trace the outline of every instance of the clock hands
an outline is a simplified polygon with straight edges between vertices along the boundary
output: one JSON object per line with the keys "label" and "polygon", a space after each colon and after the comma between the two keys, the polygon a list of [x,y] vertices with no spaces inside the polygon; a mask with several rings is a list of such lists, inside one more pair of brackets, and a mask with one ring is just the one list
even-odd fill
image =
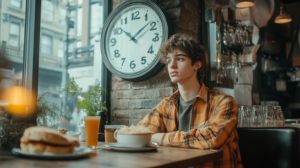
{"label": "clock hands", "polygon": [[127,36],[131,39],[129,40],[135,41],[133,42],[137,43],[137,41],[133,36],[132,38],[131,33],[125,31],[121,28],[120,28],[125,34]]}
{"label": "clock hands", "polygon": [[136,33],[133,37],[134,38],[132,38],[128,41],[135,39],[135,38],[147,25],[153,21],[151,21],[149,22]]}

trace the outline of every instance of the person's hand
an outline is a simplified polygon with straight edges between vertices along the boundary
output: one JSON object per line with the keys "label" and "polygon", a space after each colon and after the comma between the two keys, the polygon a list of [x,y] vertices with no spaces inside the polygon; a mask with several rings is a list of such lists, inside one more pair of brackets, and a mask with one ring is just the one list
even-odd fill
{"label": "person's hand", "polygon": [[151,138],[151,142],[157,142],[155,143],[159,144],[164,134],[165,133],[155,133],[157,134],[153,134]]}

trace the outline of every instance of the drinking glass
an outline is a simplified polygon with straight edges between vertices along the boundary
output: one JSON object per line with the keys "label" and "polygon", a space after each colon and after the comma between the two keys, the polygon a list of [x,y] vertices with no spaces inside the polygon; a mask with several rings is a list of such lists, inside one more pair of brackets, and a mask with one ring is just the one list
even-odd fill
{"label": "drinking glass", "polygon": [[273,110],[271,106],[264,106],[264,116],[265,126],[268,127],[274,127],[274,123],[275,115]]}
{"label": "drinking glass", "polygon": [[242,121],[243,127],[250,127],[251,125],[250,126],[251,116],[251,108],[248,106],[244,106],[243,110],[244,108],[244,118],[243,116]]}
{"label": "drinking glass", "polygon": [[252,108],[251,122],[251,126],[254,127],[262,127],[263,125],[263,117],[261,111],[260,106],[256,105],[253,105]]}
{"label": "drinking glass", "polygon": [[114,137],[114,132],[118,129],[122,128],[123,127],[127,125],[105,125],[105,143],[110,143],[117,142],[117,141]]}
{"label": "drinking glass", "polygon": [[86,146],[89,147],[93,147],[91,148],[96,149],[98,142],[98,136],[100,121],[101,117],[99,116],[88,116],[84,117],[84,118],[86,134]]}
{"label": "drinking glass", "polygon": [[283,112],[282,111],[280,106],[273,106],[274,111],[275,115],[275,125],[278,127],[283,127],[285,123],[284,116]]}
{"label": "drinking glass", "polygon": [[244,122],[245,116],[246,118],[246,113],[244,109],[244,106],[240,106],[239,108],[238,119],[238,127],[245,127],[246,124]]}

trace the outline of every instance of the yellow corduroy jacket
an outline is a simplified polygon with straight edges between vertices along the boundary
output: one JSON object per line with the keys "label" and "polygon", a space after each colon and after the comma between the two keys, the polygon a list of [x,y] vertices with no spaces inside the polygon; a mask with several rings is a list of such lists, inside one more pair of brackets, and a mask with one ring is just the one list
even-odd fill
{"label": "yellow corduroy jacket", "polygon": [[241,168],[243,167],[240,154],[238,142],[238,136],[236,128],[238,120],[238,111],[237,104],[234,98],[221,92],[210,90],[203,84],[193,104],[190,126],[190,130],[188,132],[178,131],[178,106],[175,100],[180,96],[179,89],[171,96],[164,99],[155,107],[151,111],[148,115],[143,118],[143,120],[138,123],[138,125],[148,127],[156,133],[165,133],[158,145],[189,148],[208,149],[215,149],[223,151],[223,158],[219,160],[201,165],[195,165],[193,166],[220,168]]}

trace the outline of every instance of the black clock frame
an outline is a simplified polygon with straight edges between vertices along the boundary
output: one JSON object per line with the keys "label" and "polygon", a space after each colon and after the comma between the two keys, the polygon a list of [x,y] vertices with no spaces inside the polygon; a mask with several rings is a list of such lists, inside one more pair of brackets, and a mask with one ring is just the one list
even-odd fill
{"label": "black clock frame", "polygon": [[106,20],[102,31],[100,47],[103,60],[104,63],[107,68],[110,71],[117,76],[125,80],[132,81],[142,81],[150,78],[157,74],[164,66],[160,61],[159,57],[157,56],[147,68],[141,71],[134,73],[129,74],[121,72],[115,69],[111,64],[108,58],[108,54],[106,52],[106,41],[107,31],[114,17],[119,14],[122,10],[134,4],[140,4],[147,5],[151,8],[157,13],[159,17],[162,22],[163,31],[164,31],[162,39],[162,43],[166,41],[173,32],[170,19],[169,19],[167,14],[166,13],[166,12],[159,8],[159,6],[152,2],[148,0],[131,0],[123,3],[119,6],[113,11],[111,13]]}

